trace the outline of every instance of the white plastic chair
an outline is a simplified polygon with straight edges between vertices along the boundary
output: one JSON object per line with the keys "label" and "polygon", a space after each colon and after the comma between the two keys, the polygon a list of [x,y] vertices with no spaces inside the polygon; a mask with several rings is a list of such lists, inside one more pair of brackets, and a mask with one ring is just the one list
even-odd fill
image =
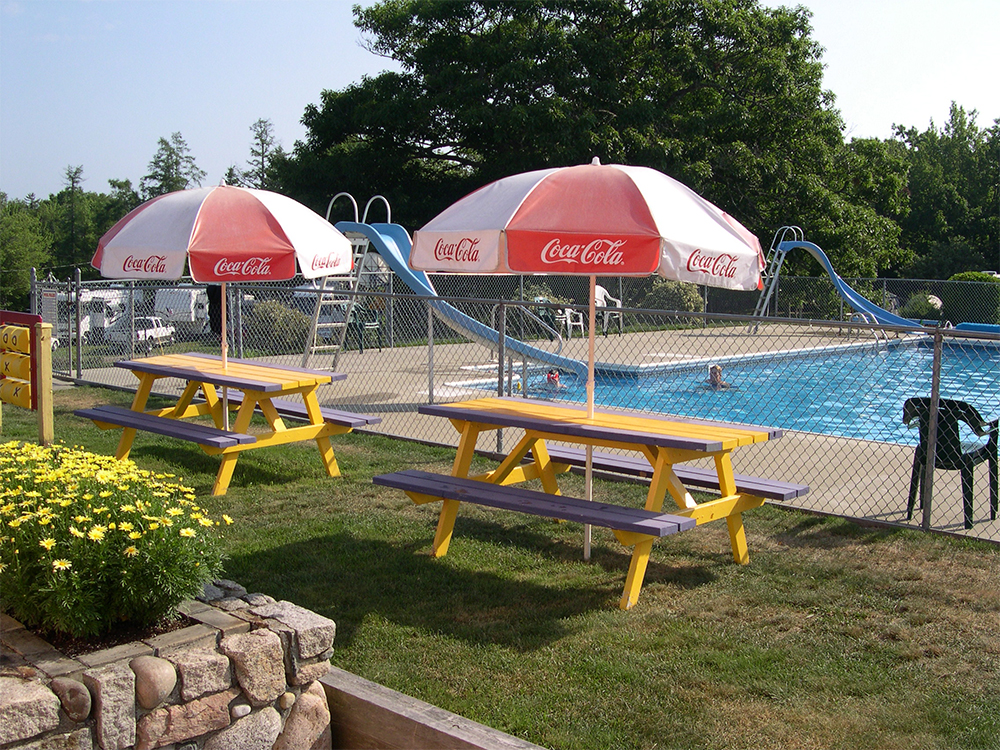
{"label": "white plastic chair", "polygon": [[567,337],[572,339],[574,326],[579,328],[581,337],[586,336],[584,318],[584,313],[570,308],[565,308],[556,314],[556,321],[560,324],[560,329],[565,328],[567,332]]}
{"label": "white plastic chair", "polygon": [[610,308],[622,308],[622,300],[612,297],[609,293],[603,286],[597,285],[595,288],[595,305],[603,316],[602,321],[602,333],[606,336],[609,322],[613,318],[617,318],[618,328],[619,335],[623,330],[623,313],[607,309]]}

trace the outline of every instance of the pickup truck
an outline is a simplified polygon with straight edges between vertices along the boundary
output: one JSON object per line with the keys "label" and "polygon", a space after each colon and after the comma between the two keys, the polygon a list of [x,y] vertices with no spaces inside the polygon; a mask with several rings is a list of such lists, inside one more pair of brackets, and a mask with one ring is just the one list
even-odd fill
{"label": "pickup truck", "polygon": [[153,316],[136,317],[130,321],[127,316],[123,316],[104,332],[106,342],[126,343],[130,342],[130,331],[134,329],[134,334],[131,338],[137,350],[147,353],[151,353],[155,346],[166,346],[174,343],[176,331],[173,325],[165,324],[161,318]]}

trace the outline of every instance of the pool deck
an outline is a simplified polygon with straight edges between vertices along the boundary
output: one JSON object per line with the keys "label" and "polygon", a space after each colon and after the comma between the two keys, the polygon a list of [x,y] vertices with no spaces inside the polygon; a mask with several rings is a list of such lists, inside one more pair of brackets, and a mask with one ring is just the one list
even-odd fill
{"label": "pool deck", "polygon": [[[906,524],[905,512],[913,450],[904,446],[790,431],[782,439],[735,454],[736,471],[809,484],[811,490],[795,507],[880,522]],[[385,422],[375,431],[427,442],[455,444],[457,433],[442,419],[417,414],[417,406],[429,401],[427,346],[346,351],[339,356],[336,370],[348,375],[347,379],[321,388],[320,401],[361,412],[381,415]],[[849,337],[837,330],[770,324],[751,335],[744,326],[633,333],[596,337],[596,360],[618,364],[645,365],[723,360],[729,357],[865,343],[872,339]],[[435,403],[483,395],[462,384],[472,380],[496,379],[496,357],[481,344],[438,344],[433,349]],[[935,482],[933,529],[1000,542],[1000,520],[988,520],[988,489],[985,469],[976,470],[975,527],[967,532],[962,526],[960,482],[958,472],[937,472]],[[86,381],[121,385],[122,371],[118,368],[85,371]],[[588,340],[578,337],[567,341],[561,354],[586,361]],[[307,366],[322,369],[331,367],[332,354],[313,355]],[[480,450],[495,450],[495,433],[480,441]],[[301,365],[301,357],[272,358],[286,365]],[[920,510],[908,525],[919,526]],[[859,475],[864,496],[859,498]]]}

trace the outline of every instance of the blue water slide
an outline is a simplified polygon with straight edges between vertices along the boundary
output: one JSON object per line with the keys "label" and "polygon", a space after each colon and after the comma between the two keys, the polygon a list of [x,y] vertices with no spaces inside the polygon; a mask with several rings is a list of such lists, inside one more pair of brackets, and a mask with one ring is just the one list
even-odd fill
{"label": "blue water slide", "polygon": [[839,295],[856,311],[867,315],[876,322],[881,325],[911,326],[920,325],[919,321],[903,318],[879,307],[865,298],[844,282],[834,269],[831,262],[823,250],[813,243],[802,240],[792,240],[779,243],[778,248],[779,252],[786,253],[791,250],[800,247],[808,251],[824,268],[829,275]]}
{"label": "blue water slide", "polygon": [[[370,224],[346,221],[340,221],[334,226],[343,233],[353,233],[364,236],[396,275],[415,293],[431,297],[438,296],[427,274],[410,268],[408,262],[411,246],[411,238],[404,228],[398,224],[384,223]],[[428,303],[438,319],[460,334],[493,349],[498,348],[499,332],[475,319],[442,300],[429,300]],[[533,346],[506,335],[504,342],[505,348],[527,359],[542,362],[565,371],[572,372],[585,379],[587,374],[587,363],[569,358]]]}

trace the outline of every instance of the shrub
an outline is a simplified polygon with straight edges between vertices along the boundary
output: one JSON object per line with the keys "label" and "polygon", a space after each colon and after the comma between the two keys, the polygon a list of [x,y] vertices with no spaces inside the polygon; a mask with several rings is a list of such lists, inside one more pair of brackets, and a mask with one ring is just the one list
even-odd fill
{"label": "shrub", "polygon": [[0,445],[0,584],[4,608],[28,627],[80,637],[98,637],[118,626],[146,627],[173,613],[180,602],[201,593],[205,583],[220,575],[222,556],[217,546],[216,522],[195,504],[192,490],[174,481],[172,475],[139,470],[131,460],[121,461],[61,445],[46,447],[15,442]]}
{"label": "shrub", "polygon": [[688,312],[704,312],[704,302],[699,292],[698,285],[659,278],[654,283],[652,288],[645,296],[639,306],[644,309]]}
{"label": "shrub", "polygon": [[915,293],[911,296],[900,309],[899,313],[902,317],[914,320],[940,320],[942,315],[940,299],[931,295],[927,291]]}
{"label": "shrub", "polygon": [[247,318],[246,335],[249,345],[262,349],[274,354],[302,352],[304,348],[311,324],[311,318],[300,311],[288,308],[277,300],[269,300],[255,304],[252,312]]}
{"label": "shrub", "polygon": [[963,272],[952,276],[942,290],[943,317],[955,324],[963,322],[994,324],[1000,323],[1000,280],[987,273],[979,272]]}

